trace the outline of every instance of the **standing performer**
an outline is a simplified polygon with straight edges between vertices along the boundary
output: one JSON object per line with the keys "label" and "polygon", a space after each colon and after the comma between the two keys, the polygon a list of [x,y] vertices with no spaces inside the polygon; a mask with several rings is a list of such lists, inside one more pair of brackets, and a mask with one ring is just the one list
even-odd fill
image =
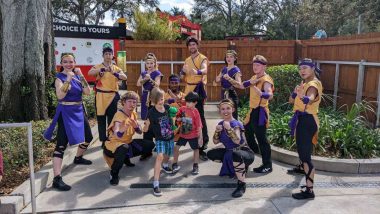
{"label": "standing performer", "polygon": [[119,181],[119,172],[123,165],[123,164],[130,167],[136,166],[130,162],[130,158],[138,156],[146,153],[150,153],[154,147],[153,141],[146,141],[142,139],[131,139],[135,133],[141,134],[142,130],[137,121],[137,114],[135,111],[139,97],[137,93],[132,91],[127,91],[121,98],[122,109],[119,109],[112,120],[111,124],[108,128],[109,140],[106,141],[103,153],[106,161],[111,170],[110,172],[111,176],[110,185],[118,185]]}
{"label": "standing performer", "polygon": [[250,110],[245,118],[244,122],[246,129],[253,132],[254,136],[247,135],[248,144],[253,151],[257,150],[255,136],[257,140],[260,150],[262,157],[262,164],[259,168],[254,168],[253,171],[257,173],[267,173],[272,172],[271,149],[267,139],[266,132],[269,125],[269,100],[272,99],[273,95],[274,86],[272,78],[265,72],[266,68],[267,62],[266,58],[260,55],[256,55],[253,59],[253,70],[254,74],[250,80],[244,81],[240,87],[243,88],[250,88],[250,103],[249,101]]}
{"label": "standing performer", "polygon": [[95,90],[96,94],[95,101],[99,135],[99,139],[102,143],[102,147],[104,147],[104,144],[107,139],[107,124],[109,126],[117,110],[117,104],[120,98],[118,91],[119,91],[119,80],[125,80],[128,78],[121,69],[112,63],[113,56],[113,49],[109,47],[103,48],[103,63],[96,65],[90,69],[88,74],[92,76],[96,77],[96,81]]}
{"label": "standing performer", "polygon": [[198,45],[199,43],[197,39],[192,37],[188,37],[186,43],[191,56],[186,59],[184,63],[183,69],[180,73],[185,82],[185,90],[184,92],[185,96],[192,91],[196,92],[199,96],[199,100],[197,103],[196,107],[198,110],[201,118],[202,124],[203,145],[200,149],[200,159],[205,161],[208,159],[205,152],[209,140],[206,121],[204,115],[204,103],[207,97],[205,88],[207,81],[207,73],[208,61],[207,57],[202,54],[198,52]]}
{"label": "standing performer", "polygon": [[224,67],[216,78],[215,83],[221,82],[222,89],[221,94],[221,99],[230,99],[234,102],[235,110],[233,114],[234,118],[238,120],[238,101],[239,99],[235,89],[235,86],[237,86],[241,84],[241,77],[242,75],[239,68],[236,66],[237,60],[237,53],[233,50],[228,50],[226,53],[225,58],[225,62],[227,66]]}
{"label": "standing performer", "polygon": [[322,84],[319,78],[320,71],[312,60],[306,58],[301,61],[299,65],[299,71],[300,75],[303,80],[300,85],[296,86],[296,87],[290,98],[290,102],[295,104],[293,109],[294,114],[289,124],[291,131],[291,135],[295,136],[299,157],[303,167],[306,179],[306,185],[300,188],[306,188],[299,193],[292,194],[292,197],[296,199],[307,199],[315,197],[313,187],[315,170],[311,160],[312,146],[317,144],[319,121],[318,116],[317,116],[322,95]]}
{"label": "standing performer", "polygon": [[90,165],[92,162],[83,158],[83,155],[93,138],[89,124],[87,119],[82,101],[82,94],[89,95],[90,93],[90,88],[79,68],[75,68],[75,56],[71,53],[63,53],[61,56],[61,72],[56,74],[55,86],[58,103],[55,115],[51,124],[44,133],[45,139],[51,140],[56,125],[58,122],[57,139],[57,143],[53,155],[53,165],[54,177],[52,186],[58,190],[67,191],[72,187],[63,182],[61,175],[62,160],[68,143],[71,145],[75,145],[79,144],[76,156],[74,160],[74,164]]}
{"label": "standing performer", "polygon": [[236,190],[232,193],[232,197],[242,197],[246,189],[246,184],[244,181],[247,170],[254,160],[254,153],[248,146],[244,134],[244,128],[243,124],[232,116],[235,109],[233,101],[224,98],[219,105],[219,111],[223,120],[218,123],[213,138],[214,144],[222,143],[225,148],[216,148],[209,151],[207,153],[208,158],[214,161],[223,162],[223,163],[219,176],[229,175],[232,179],[236,174],[238,180]]}
{"label": "standing performer", "polygon": [[[150,99],[151,91],[155,88],[159,88],[161,80],[163,76],[161,72],[158,69],[157,59],[153,53],[148,53],[145,58],[145,64],[146,70],[142,72],[137,82],[137,86],[142,88],[141,111],[141,119],[146,121],[148,110],[152,107]],[[143,139],[153,141],[153,132],[149,127],[148,131],[143,133]],[[144,160],[152,156],[152,153],[146,153],[140,157],[140,160]]]}

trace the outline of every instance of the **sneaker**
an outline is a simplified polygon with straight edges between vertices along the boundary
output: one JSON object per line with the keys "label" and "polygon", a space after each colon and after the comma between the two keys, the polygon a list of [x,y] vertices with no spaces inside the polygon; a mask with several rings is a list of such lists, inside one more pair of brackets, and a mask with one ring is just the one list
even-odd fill
{"label": "sneaker", "polygon": [[181,168],[177,163],[173,163],[172,165],[172,169],[173,173],[177,173],[180,169]]}
{"label": "sneaker", "polygon": [[146,160],[146,159],[150,158],[153,154],[152,153],[148,153],[146,154],[142,154],[140,157],[140,161]]}
{"label": "sneaker", "polygon": [[172,174],[173,172],[172,168],[168,167],[170,166],[164,167],[162,166],[163,171],[168,174]]}
{"label": "sneaker", "polygon": [[154,187],[153,190],[153,194],[156,196],[161,196],[162,194],[162,193],[159,187]]}
{"label": "sneaker", "polygon": [[297,166],[291,169],[289,169],[287,170],[287,174],[293,175],[296,174],[300,174],[304,175],[305,174],[303,169],[301,165],[297,165]]}
{"label": "sneaker", "polygon": [[62,177],[59,175],[55,177],[54,176],[53,183],[52,187],[58,190],[63,191],[69,191],[71,188],[72,187],[63,182]]}
{"label": "sneaker", "polygon": [[111,172],[110,175],[110,184],[114,186],[117,186],[119,183],[119,178],[118,174],[114,173]]}
{"label": "sneaker", "polygon": [[208,159],[207,154],[202,150],[200,150],[199,153],[199,158],[203,161],[207,161]]}
{"label": "sneaker", "polygon": [[314,193],[311,189],[306,187],[306,190],[302,190],[298,193],[293,193],[292,196],[294,199],[300,200],[309,199],[313,199],[315,198],[315,194]]}
{"label": "sneaker", "polygon": [[136,165],[132,163],[129,158],[125,158],[124,163],[127,167],[133,167]]}
{"label": "sneaker", "polygon": [[193,164],[193,167],[192,174],[195,175],[199,174],[199,168],[198,164]]}
{"label": "sneaker", "polygon": [[83,165],[91,165],[92,163],[93,162],[84,158],[82,157],[84,156],[78,156],[80,157],[75,157],[73,162],[74,164]]}
{"label": "sneaker", "polygon": [[264,165],[260,165],[262,166],[253,169],[254,172],[257,173],[268,173],[272,172],[272,167],[265,167]]}

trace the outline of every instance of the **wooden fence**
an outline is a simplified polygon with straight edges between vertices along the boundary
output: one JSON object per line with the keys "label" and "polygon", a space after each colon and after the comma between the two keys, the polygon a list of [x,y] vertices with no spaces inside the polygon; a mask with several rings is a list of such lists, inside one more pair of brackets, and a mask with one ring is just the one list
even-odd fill
{"label": "wooden fence", "polygon": [[[339,61],[353,61],[380,62],[380,33],[372,33],[363,35],[331,38],[319,40],[306,40],[298,41],[292,40],[242,41],[201,41],[200,48],[200,52],[207,56],[210,61],[223,61],[225,53],[227,49],[233,49],[237,51],[238,55],[238,65],[242,72],[244,81],[252,76],[251,61],[254,55],[259,54],[264,56],[268,59],[269,65],[292,64],[296,63],[299,59],[307,57],[316,60]],[[186,45],[182,42],[142,41],[126,41],[125,46],[127,53],[127,61],[141,61],[148,52],[154,53],[157,57],[159,61],[184,61],[189,55]],[[350,106],[355,101],[357,91],[358,75],[358,66],[350,65],[340,65],[340,70],[337,107],[347,104]],[[376,101],[377,95],[380,67],[366,66],[365,68],[362,98],[369,101]],[[212,82],[225,64],[211,64],[209,70],[207,87],[208,97],[208,101],[216,101],[220,100],[220,86],[213,86]],[[321,76],[324,87],[324,92],[333,95],[336,66],[331,64],[320,64],[323,71]],[[136,86],[136,83],[141,70],[140,64],[127,64],[128,76],[127,86],[129,90],[140,91]],[[159,69],[165,76],[161,86],[165,89],[168,83],[168,77],[171,72],[171,65],[159,65]],[[179,73],[182,65],[178,64],[173,66],[173,73]],[[246,91],[240,91],[241,95]]]}

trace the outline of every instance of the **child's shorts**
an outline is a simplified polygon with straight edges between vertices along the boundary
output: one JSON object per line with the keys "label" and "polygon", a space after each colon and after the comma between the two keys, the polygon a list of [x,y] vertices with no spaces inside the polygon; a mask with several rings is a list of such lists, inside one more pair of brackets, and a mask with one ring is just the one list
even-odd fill
{"label": "child's shorts", "polygon": [[164,141],[160,140],[156,140],[155,145],[156,143],[156,151],[158,154],[161,153],[168,155],[170,157],[172,157],[174,152],[174,141],[172,140]]}
{"label": "child's shorts", "polygon": [[198,138],[187,139],[180,137],[177,143],[175,144],[178,146],[186,146],[186,145],[188,141],[191,148],[192,149],[194,150],[199,149]]}

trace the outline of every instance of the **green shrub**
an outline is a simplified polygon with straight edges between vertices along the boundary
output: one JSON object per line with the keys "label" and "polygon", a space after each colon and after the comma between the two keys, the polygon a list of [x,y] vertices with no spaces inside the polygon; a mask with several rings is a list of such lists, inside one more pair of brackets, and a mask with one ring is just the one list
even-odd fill
{"label": "green shrub", "polygon": [[301,80],[300,76],[298,72],[298,65],[282,65],[280,66],[272,66],[267,68],[266,72],[273,78],[275,89],[273,98],[270,102],[270,109],[275,109],[280,108],[286,110],[287,106],[283,104],[287,103],[290,95],[294,89],[297,84],[300,84]]}
{"label": "green shrub", "polygon": [[[23,128],[4,128],[0,129],[0,148],[2,149],[4,160],[4,165],[5,173],[9,170],[16,170],[20,167],[26,166],[28,163],[28,152],[27,131],[27,127]],[[36,163],[40,159],[46,158],[51,155],[47,149],[46,151],[46,147],[53,146],[55,142],[49,142],[43,139],[42,133],[49,125],[51,121],[40,121],[32,122],[32,129],[33,151],[33,155]]]}
{"label": "green shrub", "polygon": [[88,118],[95,118],[96,114],[95,99],[95,92],[93,91],[91,91],[90,95],[84,95],[83,98],[84,107],[85,107]]}

